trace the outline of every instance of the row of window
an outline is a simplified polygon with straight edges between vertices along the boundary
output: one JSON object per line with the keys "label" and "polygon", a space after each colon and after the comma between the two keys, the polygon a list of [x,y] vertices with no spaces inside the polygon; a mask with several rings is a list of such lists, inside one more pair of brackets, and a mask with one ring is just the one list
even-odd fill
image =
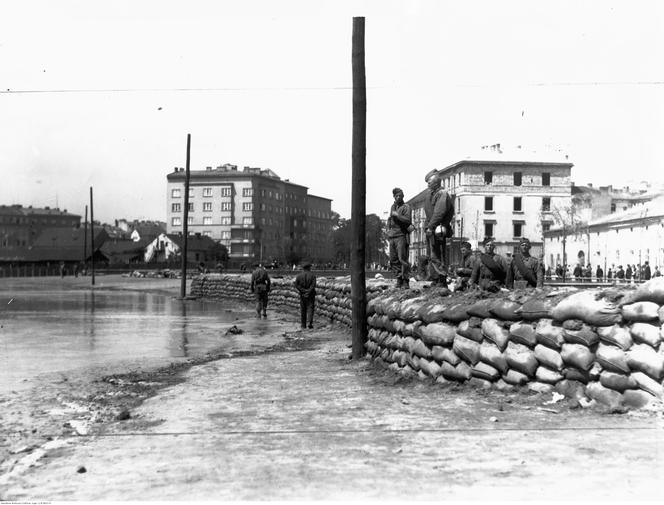
{"label": "row of window", "polygon": [[[220,211],[232,211],[232,202],[221,202]],[[213,209],[212,202],[203,202],[202,210],[205,212],[211,212]],[[244,202],[242,205],[242,211],[253,211],[253,202]],[[180,203],[172,203],[172,213],[181,212],[182,206]],[[190,202],[188,206],[189,212],[194,212],[195,208],[194,203]]]}
{"label": "row of window", "polygon": [[[222,186],[220,189],[220,195],[223,197],[228,197],[232,196],[232,186]],[[173,188],[171,191],[171,198],[181,198],[182,194],[182,188]],[[213,197],[213,188],[209,187],[204,187],[202,191],[202,197]],[[243,188],[242,195],[244,197],[249,197],[253,196],[253,188]],[[189,198],[194,198],[194,189],[189,187]]]}
{"label": "row of window", "polygon": [[[513,172],[513,186],[521,186],[523,176],[522,172]],[[542,186],[551,186],[551,174],[547,172],[542,172]],[[493,171],[484,171],[484,183],[488,185],[493,183]]]}
{"label": "row of window", "polygon": [[[493,212],[494,208],[494,196],[486,196],[484,199],[484,212]],[[522,197],[513,197],[513,212],[523,212]],[[541,210],[548,213],[551,209],[551,197],[543,197],[542,200]]]}
{"label": "row of window", "polygon": [[[523,237],[523,233],[525,225],[525,221],[513,221],[512,225],[513,227],[513,238],[519,238]],[[489,237],[494,237],[495,227],[496,223],[491,221],[484,221],[484,236]],[[549,230],[552,224],[553,223],[546,221],[542,221],[542,231],[545,232]]]}
{"label": "row of window", "polygon": [[[171,221],[172,226],[182,226],[182,219],[179,217],[173,217]],[[219,224],[224,225],[232,225],[231,217],[222,217]],[[243,217],[242,222],[243,225],[253,225],[253,217]],[[212,218],[213,217],[207,216],[203,218],[202,225],[213,225]],[[194,225],[194,217],[188,217],[187,221],[189,225]]]}
{"label": "row of window", "polygon": [[66,219],[56,218],[34,218],[11,216],[0,216],[0,223],[13,224],[28,224],[32,225],[41,224],[49,224],[67,226],[75,226],[80,222],[77,220]]}

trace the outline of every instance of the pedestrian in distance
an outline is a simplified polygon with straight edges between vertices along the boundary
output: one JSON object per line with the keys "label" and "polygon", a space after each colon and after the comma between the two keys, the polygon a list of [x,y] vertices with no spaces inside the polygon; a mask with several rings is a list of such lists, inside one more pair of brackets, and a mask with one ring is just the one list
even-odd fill
{"label": "pedestrian in distance", "polygon": [[435,169],[427,174],[425,178],[429,191],[424,203],[425,221],[424,225],[430,257],[429,266],[429,279],[434,285],[447,286],[447,273],[446,242],[452,235],[452,229],[451,225],[454,214],[453,200],[449,193],[441,187],[441,177]]}
{"label": "pedestrian in distance", "polygon": [[506,288],[511,289],[522,287],[542,288],[544,279],[544,269],[540,260],[530,255],[531,244],[529,239],[521,238],[519,245],[520,251],[514,254],[512,261],[508,268],[506,278]]}
{"label": "pedestrian in distance", "polygon": [[409,289],[410,265],[408,260],[409,254],[410,233],[415,229],[412,225],[411,207],[404,202],[404,192],[399,188],[394,188],[392,192],[394,200],[390,210],[390,215],[387,221],[387,235],[389,247],[389,254],[390,268],[395,275],[397,282],[396,287]]}
{"label": "pedestrian in distance", "polygon": [[316,275],[311,272],[311,262],[306,262],[302,264],[303,271],[296,276],[295,283],[295,287],[299,293],[300,301],[301,328],[306,328],[308,323],[308,328],[313,329],[313,319],[316,290]]}
{"label": "pedestrian in distance", "polygon": [[643,271],[643,277],[642,275],[643,280],[650,280],[652,274],[651,269],[649,263],[649,261],[645,261]]}
{"label": "pedestrian in distance", "polygon": [[615,275],[616,279],[621,282],[624,281],[626,275],[622,265],[619,265]]}
{"label": "pedestrian in distance", "polygon": [[653,274],[653,277],[660,277],[661,275],[661,273],[658,265],[657,267],[656,265],[655,270]]}
{"label": "pedestrian in distance", "polygon": [[598,265],[596,270],[596,274],[597,282],[601,282],[603,280],[604,272],[603,274],[603,269]]}
{"label": "pedestrian in distance", "polygon": [[255,269],[252,274],[250,288],[251,292],[255,294],[256,302],[256,310],[258,318],[264,317],[267,318],[266,310],[268,302],[268,295],[271,286],[271,282],[268,274],[261,264],[254,264]]}

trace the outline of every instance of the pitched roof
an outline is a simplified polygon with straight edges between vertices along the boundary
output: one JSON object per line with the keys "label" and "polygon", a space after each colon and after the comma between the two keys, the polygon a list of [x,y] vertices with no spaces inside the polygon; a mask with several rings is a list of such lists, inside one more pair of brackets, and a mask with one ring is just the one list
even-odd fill
{"label": "pitched roof", "polygon": [[[33,245],[34,248],[44,247],[51,248],[59,248],[76,247],[83,251],[83,245],[85,238],[85,230],[83,226],[79,228],[48,228],[43,230],[36,238]],[[104,229],[95,226],[95,235],[94,239],[95,249],[99,249],[108,237],[108,235]],[[90,239],[88,230],[88,242]]]}
{"label": "pitched roof", "polygon": [[[188,235],[187,247],[188,251],[206,251],[218,245],[218,243],[209,237],[202,235]],[[167,234],[167,237],[176,244],[180,249],[183,245],[183,236],[179,234]]]}

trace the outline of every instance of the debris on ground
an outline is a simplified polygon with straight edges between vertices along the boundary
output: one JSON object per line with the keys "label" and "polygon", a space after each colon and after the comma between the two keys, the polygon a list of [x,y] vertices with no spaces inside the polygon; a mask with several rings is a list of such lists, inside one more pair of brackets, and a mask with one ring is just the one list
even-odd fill
{"label": "debris on ground", "polygon": [[235,325],[233,325],[227,330],[225,334],[231,334],[235,335],[242,334],[243,332],[243,330],[239,328]]}

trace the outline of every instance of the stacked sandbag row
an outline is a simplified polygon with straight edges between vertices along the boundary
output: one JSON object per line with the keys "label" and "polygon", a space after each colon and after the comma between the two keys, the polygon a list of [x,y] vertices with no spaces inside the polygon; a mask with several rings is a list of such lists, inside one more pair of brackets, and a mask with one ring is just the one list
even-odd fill
{"label": "stacked sandbag row", "polygon": [[664,316],[664,279],[655,279],[633,291],[613,296],[620,304],[613,303],[598,290],[579,291],[555,303],[535,297],[523,303],[497,298],[487,298],[473,303],[458,296],[442,297],[432,300],[430,296],[415,296],[402,293],[393,293],[371,300],[368,305],[369,339],[366,346],[369,356],[396,369],[418,372],[422,376],[461,381],[469,380],[487,386],[494,384],[526,385],[536,391],[579,390],[580,385],[587,396],[610,406],[633,405],[640,406],[663,396],[664,360],[663,330]]}

